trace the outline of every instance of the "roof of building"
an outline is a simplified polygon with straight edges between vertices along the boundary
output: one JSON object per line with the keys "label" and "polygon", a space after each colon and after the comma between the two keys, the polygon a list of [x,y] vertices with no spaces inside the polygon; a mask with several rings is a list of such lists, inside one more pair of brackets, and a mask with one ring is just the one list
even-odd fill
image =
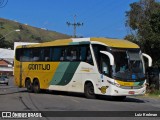
{"label": "roof of building", "polygon": [[14,50],[8,49],[0,48],[0,59],[13,59],[14,57]]}
{"label": "roof of building", "polygon": [[0,66],[7,66],[13,64],[11,62],[4,59],[0,59]]}

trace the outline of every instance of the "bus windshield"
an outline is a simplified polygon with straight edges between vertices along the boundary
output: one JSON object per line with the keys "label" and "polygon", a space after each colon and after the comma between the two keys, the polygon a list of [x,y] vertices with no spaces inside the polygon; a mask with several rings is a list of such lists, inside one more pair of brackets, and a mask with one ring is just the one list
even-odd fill
{"label": "bus windshield", "polygon": [[130,49],[126,50],[122,49],[112,49],[112,53],[114,57],[115,61],[115,65],[112,68],[113,74],[112,74],[115,80],[116,79],[126,81],[135,81],[144,80],[145,78],[144,74],[142,61],[140,56],[140,52],[141,53],[139,49]]}

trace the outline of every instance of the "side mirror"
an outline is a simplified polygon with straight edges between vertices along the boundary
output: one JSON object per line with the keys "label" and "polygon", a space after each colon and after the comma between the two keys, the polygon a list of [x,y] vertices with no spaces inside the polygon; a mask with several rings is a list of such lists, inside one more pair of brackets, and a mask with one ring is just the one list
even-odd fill
{"label": "side mirror", "polygon": [[146,57],[148,60],[148,66],[151,67],[152,65],[152,58],[148,55],[144,53],[142,53],[142,56]]}
{"label": "side mirror", "polygon": [[114,56],[109,52],[105,51],[101,51],[99,52],[108,56],[110,60],[110,64],[112,67],[115,63],[114,62]]}

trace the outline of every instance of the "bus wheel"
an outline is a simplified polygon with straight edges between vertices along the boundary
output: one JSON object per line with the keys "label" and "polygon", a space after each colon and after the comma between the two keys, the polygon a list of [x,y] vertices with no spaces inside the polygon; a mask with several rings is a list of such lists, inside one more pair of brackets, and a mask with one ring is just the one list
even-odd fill
{"label": "bus wheel", "polygon": [[28,78],[25,82],[25,87],[26,87],[28,92],[32,92],[33,91],[32,86],[32,84],[30,80]]}
{"label": "bus wheel", "polygon": [[85,84],[84,89],[85,96],[89,99],[95,99],[96,97],[95,93],[94,92],[94,87],[92,83],[90,82],[89,82]]}
{"label": "bus wheel", "polygon": [[38,78],[37,80],[36,78],[33,82],[33,89],[34,93],[40,93],[40,86]]}
{"label": "bus wheel", "polygon": [[116,101],[122,101],[127,98],[126,97],[126,96],[112,96],[112,99]]}

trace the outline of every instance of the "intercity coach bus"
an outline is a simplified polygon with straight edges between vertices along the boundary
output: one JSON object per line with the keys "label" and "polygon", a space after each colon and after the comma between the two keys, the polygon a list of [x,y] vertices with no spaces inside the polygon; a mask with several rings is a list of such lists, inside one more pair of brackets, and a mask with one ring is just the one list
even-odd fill
{"label": "intercity coach bus", "polygon": [[146,90],[145,68],[143,56],[148,59],[148,66],[152,66],[152,60],[150,56],[144,53],[142,53],[139,46],[131,42],[124,40],[120,40],[104,38],[73,38],[71,39],[65,39],[57,40],[50,42],[36,44],[30,45],[21,45],[16,48],[14,64],[14,72],[15,84],[20,87],[26,87],[29,92],[33,92],[37,93],[44,89],[48,90],[65,91],[73,92],[84,93],[87,98],[94,98],[98,95],[108,95],[113,97],[117,99],[123,99],[129,95],[141,95],[145,94]]}

